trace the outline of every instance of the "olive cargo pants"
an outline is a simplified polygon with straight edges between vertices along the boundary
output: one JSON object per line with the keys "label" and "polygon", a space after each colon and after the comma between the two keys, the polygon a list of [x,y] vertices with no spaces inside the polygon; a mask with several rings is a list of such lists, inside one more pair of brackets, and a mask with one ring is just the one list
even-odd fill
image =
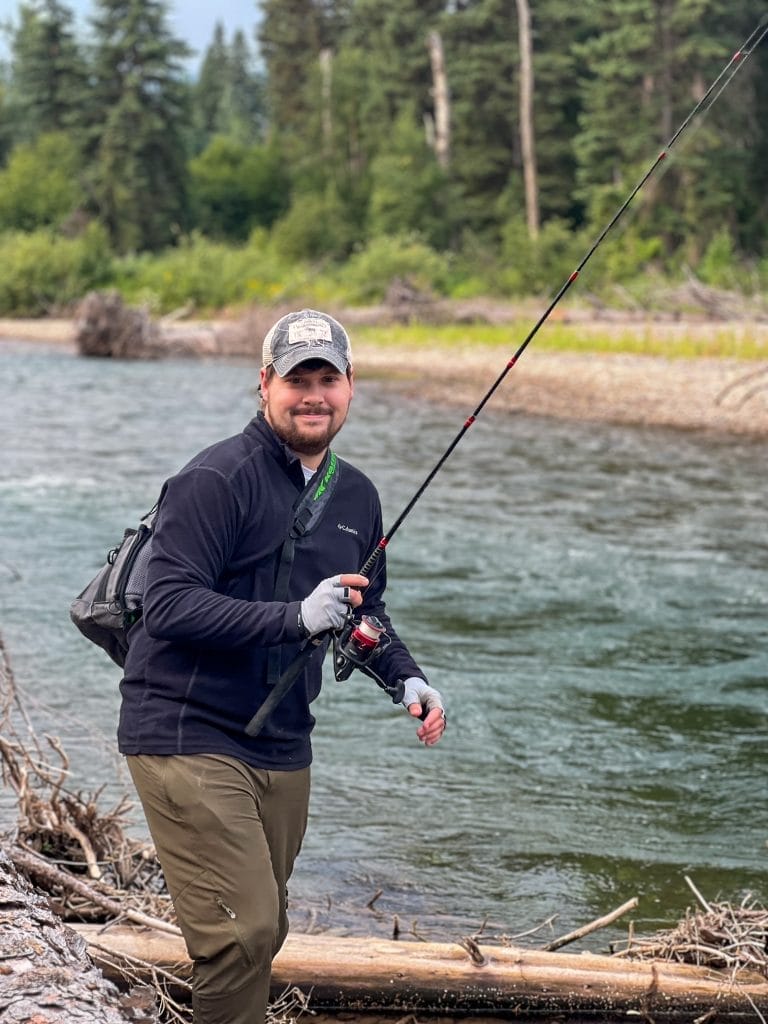
{"label": "olive cargo pants", "polygon": [[201,754],[176,756],[130,755],[126,759],[142,805],[193,966],[193,1007],[195,1024],[264,1024],[268,999],[272,960],[287,935],[286,886],[306,828],[311,769],[283,772],[256,769],[230,756]]}

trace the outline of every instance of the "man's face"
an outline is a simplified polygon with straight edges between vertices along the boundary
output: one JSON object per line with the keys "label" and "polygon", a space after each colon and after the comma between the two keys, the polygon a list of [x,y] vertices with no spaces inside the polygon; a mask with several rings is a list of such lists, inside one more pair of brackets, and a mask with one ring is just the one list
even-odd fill
{"label": "man's face", "polygon": [[299,456],[321,456],[345,422],[353,392],[352,379],[325,362],[320,364],[316,361],[299,365],[283,377],[261,370],[261,390],[265,418],[279,437]]}

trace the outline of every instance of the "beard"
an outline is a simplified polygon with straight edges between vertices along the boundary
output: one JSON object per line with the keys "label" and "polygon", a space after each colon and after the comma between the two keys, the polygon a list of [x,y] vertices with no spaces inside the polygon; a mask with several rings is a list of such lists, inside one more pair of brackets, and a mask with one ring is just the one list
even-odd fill
{"label": "beard", "polygon": [[328,447],[345,422],[346,414],[334,413],[328,410],[316,410],[329,416],[324,430],[307,430],[298,423],[293,413],[288,413],[278,420],[271,418],[267,407],[265,411],[268,420],[277,436],[294,452],[298,455],[316,456],[324,452]]}

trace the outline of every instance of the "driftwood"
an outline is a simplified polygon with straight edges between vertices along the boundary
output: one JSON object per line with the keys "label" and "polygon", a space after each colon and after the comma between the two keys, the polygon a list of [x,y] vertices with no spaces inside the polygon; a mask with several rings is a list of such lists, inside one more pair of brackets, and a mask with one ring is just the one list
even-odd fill
{"label": "driftwood", "polygon": [[688,910],[685,917],[672,929],[645,937],[630,936],[625,949],[618,951],[615,955],[639,959],[660,959],[737,972],[746,969],[768,977],[768,910],[755,904],[748,895],[739,906],[723,903],[710,904],[698,894],[689,879],[685,879],[694,890],[703,907],[700,911]]}
{"label": "driftwood", "polygon": [[606,927],[631,910],[635,909],[638,905],[638,899],[634,897],[612,912],[599,918],[594,921],[550,942],[543,947],[543,951],[553,952],[604,927]]}
{"label": "driftwood", "polygon": [[[119,901],[119,907],[169,920],[170,900],[152,847],[125,834],[131,805],[126,796],[107,812],[99,807],[100,790],[92,794],[68,790],[69,760],[58,737],[45,734],[43,743],[38,737],[16,684],[9,654],[0,634],[0,777],[7,788],[15,794],[17,814],[15,844],[20,859],[17,866],[26,872],[33,865],[38,874],[48,865],[47,890],[54,898],[54,908],[64,916],[91,918],[104,916],[103,898]],[[72,870],[64,872],[56,864],[67,864]],[[90,889],[85,886],[84,876],[88,877]]]}
{"label": "driftwood", "polygon": [[[445,1015],[484,1013],[497,1017],[559,1015],[588,1018],[632,1014],[659,1021],[688,1021],[713,1011],[746,1020],[768,1012],[768,981],[757,973],[746,973],[736,980],[732,974],[668,962],[631,962],[606,955],[556,953],[495,946],[482,947],[483,965],[459,943],[427,943],[291,934],[273,964],[273,986],[276,993],[290,985],[311,993],[310,1005],[313,1010],[365,1013],[390,1012]],[[157,966],[189,967],[182,941],[161,933],[116,927],[103,932],[91,925],[77,925],[78,935],[115,953],[136,953]]]}
{"label": "driftwood", "polygon": [[[77,350],[84,356],[127,359],[155,359],[169,357],[226,357],[260,361],[262,340],[270,327],[293,306],[252,306],[239,318],[231,321],[221,318],[211,321],[188,319],[195,311],[189,305],[155,319],[147,308],[126,306],[117,292],[92,292],[84,298],[76,314],[74,328]],[[583,296],[589,309],[571,309],[557,313],[562,322],[600,321],[622,323],[679,322],[683,308],[692,324],[722,320],[768,322],[768,304],[764,299],[707,287],[689,271],[687,282],[670,290],[659,288],[645,304],[619,285],[614,286],[622,308],[611,308],[604,299],[588,292]],[[437,325],[471,323],[508,324],[516,329],[520,318],[533,318],[539,313],[531,300],[514,303],[486,298],[459,300],[442,298],[419,286],[407,277],[394,276],[380,305],[327,310],[353,330],[358,326],[420,323]]]}
{"label": "driftwood", "polygon": [[[3,837],[8,854],[0,847],[0,1016],[5,1024],[78,1024],[116,1024],[127,1019],[142,1024],[191,1024],[190,986],[188,977],[148,962],[140,955],[116,955],[105,950],[95,934],[90,945],[120,990],[92,963],[83,940],[63,922],[99,919],[98,934],[110,922],[126,920],[177,937],[181,931],[170,921],[173,911],[153,849],[124,835],[123,827],[130,804],[124,799],[106,814],[97,808],[98,796],[67,791],[68,759],[57,737],[39,739],[22,700],[4,641],[0,634],[0,779],[16,795],[17,815],[15,834]],[[292,1024],[306,1007],[306,995],[291,987],[272,1000],[267,1017],[268,1024]],[[44,891],[34,891],[32,880]]]}
{"label": "driftwood", "polygon": [[684,267],[685,281],[678,286],[658,288],[651,297],[652,306],[660,311],[673,311],[680,315],[680,311],[701,315],[712,321],[748,320],[765,322],[768,317],[768,302],[757,292],[751,296],[732,290],[710,286],[699,279],[691,268]]}
{"label": "driftwood", "polygon": [[42,857],[16,847],[11,850],[10,857],[16,868],[37,881],[41,887],[48,890],[61,890],[76,894],[108,916],[127,920],[138,925],[152,928],[175,935],[180,936],[181,932],[177,925],[126,905],[125,898],[121,899],[100,891],[69,872],[62,870]]}

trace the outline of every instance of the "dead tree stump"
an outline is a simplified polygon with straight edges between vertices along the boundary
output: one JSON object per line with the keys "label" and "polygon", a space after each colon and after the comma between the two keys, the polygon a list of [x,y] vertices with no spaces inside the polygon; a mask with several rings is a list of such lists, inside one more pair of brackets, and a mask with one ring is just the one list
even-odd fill
{"label": "dead tree stump", "polygon": [[84,356],[107,358],[138,359],[155,358],[161,354],[161,341],[159,328],[146,310],[127,306],[117,292],[92,292],[87,295],[80,305],[76,323],[76,343],[80,354]]}
{"label": "dead tree stump", "polygon": [[431,293],[420,288],[407,277],[394,277],[390,283],[384,301],[393,321],[406,324],[415,321],[433,322],[435,307],[435,298]]}

